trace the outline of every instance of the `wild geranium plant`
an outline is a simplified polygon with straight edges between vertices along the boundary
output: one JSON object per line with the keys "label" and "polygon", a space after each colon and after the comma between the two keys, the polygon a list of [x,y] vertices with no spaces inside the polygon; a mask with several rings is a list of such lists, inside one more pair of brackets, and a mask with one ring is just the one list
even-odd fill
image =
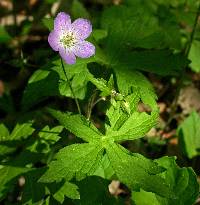
{"label": "wild geranium plant", "polygon": [[[147,79],[148,73],[163,76],[175,76],[188,66],[187,54],[182,53],[181,36],[178,20],[168,4],[151,0],[147,2],[133,1],[126,1],[121,5],[104,5],[101,15],[95,13],[95,18],[91,16],[78,0],[72,2],[71,15],[61,11],[53,18],[43,20],[43,22],[50,30],[46,44],[59,53],[51,52],[49,47],[45,58],[40,57],[38,61],[41,66],[34,71],[27,84],[17,110],[8,96],[4,99],[4,111],[8,113],[5,122],[0,124],[0,200],[6,204],[16,204],[33,205],[40,204],[55,205],[59,204],[74,205],[146,205],[191,205],[195,203],[199,193],[199,186],[196,175],[193,169],[189,167],[179,167],[176,163],[176,156],[167,157],[167,150],[163,155],[156,149],[154,157],[145,151],[147,146],[157,147],[166,146],[167,140],[154,136],[149,137],[149,131],[166,129],[158,125],[159,117],[158,99],[151,82]],[[193,114],[194,118],[189,117],[178,130],[179,135],[186,135],[191,120],[198,122],[198,114]],[[179,138],[187,141],[187,153],[192,153],[189,158],[198,155],[198,150],[191,152],[186,136]],[[115,181],[120,185],[114,193],[111,184]],[[190,48],[193,36],[185,47]],[[192,147],[199,148],[199,142]],[[12,126],[7,126],[10,119]],[[94,22],[93,30],[91,21]],[[192,37],[196,29],[196,25],[193,32]],[[191,133],[196,133],[193,129]]]}

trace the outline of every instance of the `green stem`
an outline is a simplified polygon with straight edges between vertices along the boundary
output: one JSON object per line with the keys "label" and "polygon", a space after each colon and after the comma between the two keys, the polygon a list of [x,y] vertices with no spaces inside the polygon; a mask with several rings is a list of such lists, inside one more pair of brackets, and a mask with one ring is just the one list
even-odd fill
{"label": "green stem", "polygon": [[97,95],[96,91],[95,89],[95,91],[92,95],[89,101],[87,111],[87,119],[90,120],[92,110],[93,106],[93,103],[96,97],[96,93]]}
{"label": "green stem", "polygon": [[192,32],[190,37],[188,49],[187,47],[185,55],[188,57],[192,44],[192,43],[194,39],[195,33],[198,23],[198,19],[200,15],[200,3],[199,3],[197,12],[194,23]]}
{"label": "green stem", "polygon": [[70,89],[75,101],[79,114],[81,114],[81,110],[77,99],[74,92],[69,79],[68,77],[65,69],[64,66],[62,59],[61,57],[61,63],[63,71],[68,83]]}

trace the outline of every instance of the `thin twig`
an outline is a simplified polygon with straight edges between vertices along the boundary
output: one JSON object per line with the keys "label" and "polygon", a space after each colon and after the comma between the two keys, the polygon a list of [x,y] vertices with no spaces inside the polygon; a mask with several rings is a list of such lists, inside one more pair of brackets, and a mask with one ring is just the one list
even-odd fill
{"label": "thin twig", "polygon": [[64,66],[62,59],[61,57],[61,63],[63,71],[68,83],[70,89],[75,101],[79,114],[81,114],[81,111],[78,100],[77,99],[74,92],[69,79],[68,77],[65,69]]}

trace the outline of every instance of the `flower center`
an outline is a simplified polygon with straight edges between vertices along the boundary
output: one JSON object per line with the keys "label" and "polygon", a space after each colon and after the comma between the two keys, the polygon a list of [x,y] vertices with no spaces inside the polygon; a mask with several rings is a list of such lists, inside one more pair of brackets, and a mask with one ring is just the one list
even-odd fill
{"label": "flower center", "polygon": [[60,40],[61,44],[62,43],[65,48],[67,48],[71,47],[75,45],[76,40],[73,34],[71,33],[66,34],[68,35],[63,36]]}

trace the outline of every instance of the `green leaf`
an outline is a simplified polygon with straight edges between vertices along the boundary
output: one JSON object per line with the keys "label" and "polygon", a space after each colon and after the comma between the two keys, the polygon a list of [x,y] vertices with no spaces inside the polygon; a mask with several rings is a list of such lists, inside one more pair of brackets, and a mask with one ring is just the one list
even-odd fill
{"label": "green leaf", "polygon": [[[134,12],[133,12],[133,7],[120,5],[121,6],[113,6],[108,8],[103,12],[102,19],[102,27],[108,30],[108,37],[106,42],[108,51],[113,50],[113,56],[117,54],[117,52],[121,53],[122,49],[124,49],[128,45],[132,46],[136,45],[136,47],[140,47],[139,43],[141,43],[148,38],[150,38],[148,47],[151,48],[156,46],[160,47],[160,42],[155,42],[155,38],[153,43],[151,37],[154,33],[158,33],[159,29],[157,20],[153,14],[146,9],[142,8],[141,6],[136,8],[134,6]],[[117,48],[121,48],[119,51],[114,49],[114,44]],[[120,12],[120,18],[119,14]]]}
{"label": "green leaf", "polygon": [[[112,6],[108,8],[103,12],[102,19],[102,27],[108,29],[109,33],[108,37],[109,41],[107,41],[108,45],[108,48],[110,48],[115,44],[117,47],[122,49],[126,47],[129,48],[135,48],[139,47],[144,48],[173,48],[180,49],[180,42],[181,38],[179,26],[175,15],[168,9],[164,6],[160,6],[150,5],[152,3],[146,2],[136,1],[129,3],[126,1],[123,3],[128,5]],[[119,40],[117,45],[117,39]],[[117,52],[113,50],[115,54]],[[118,15],[120,12],[120,17]]]}
{"label": "green leaf", "polygon": [[3,199],[9,190],[11,190],[14,185],[16,182],[18,178],[17,177],[23,173],[24,173],[29,170],[28,169],[28,168],[19,167],[5,166],[0,166],[0,185],[1,183],[0,190],[0,199]]}
{"label": "green leaf", "polygon": [[[14,128],[13,130],[9,135],[8,130],[6,131],[7,135],[1,136],[1,133],[0,136],[0,155],[4,155],[12,152],[16,150],[17,148],[17,143],[21,141],[20,140],[28,138],[34,131],[35,130],[32,126],[32,123],[26,123],[22,124],[17,124]],[[5,129],[5,127],[3,128]],[[5,130],[3,131],[5,132]]]}
{"label": "green leaf", "polygon": [[0,124],[0,142],[2,140],[6,140],[7,139],[9,135],[9,131],[5,125],[4,124]]}
{"label": "green leaf", "polygon": [[98,42],[103,39],[106,38],[108,33],[107,34],[107,30],[101,29],[94,29],[91,35],[92,35],[94,39]]}
{"label": "green leaf", "polygon": [[189,117],[184,120],[178,128],[179,141],[181,145],[181,147],[185,155],[187,155],[188,158],[192,158],[198,155],[200,155],[200,134],[199,136],[200,130],[200,117],[198,113],[194,112],[192,112]]}
{"label": "green leaf", "polygon": [[[150,115],[144,112],[139,112],[134,110],[133,112],[129,113],[124,112],[121,108],[120,102],[117,102],[116,106],[111,106],[107,113],[108,118],[109,122],[106,127],[106,137],[111,138],[115,141],[133,140],[136,139],[143,137],[152,127],[156,125],[158,117],[158,113],[156,109],[156,111],[152,111]],[[136,97],[136,103],[138,100],[136,95]]]}
{"label": "green leaf", "polygon": [[139,72],[135,71],[128,70],[116,69],[115,71],[116,75],[118,88],[121,94],[127,95],[133,92],[133,91],[136,92],[138,91],[139,96],[144,104],[149,105],[152,109],[156,109],[157,107],[157,102],[156,104],[157,97],[151,84],[144,75]]}
{"label": "green leaf", "polygon": [[43,184],[45,183],[38,182],[38,180],[44,173],[46,169],[47,168],[39,168],[31,170],[24,175],[25,179],[25,184],[23,188],[22,195],[22,203],[28,205],[34,205],[41,204],[43,203],[45,199],[45,195],[49,194],[55,198],[55,199],[61,203],[64,201],[65,196],[66,196],[73,199],[78,199],[80,198],[79,194],[77,190],[78,188],[76,185],[66,181],[66,182],[63,181],[59,183]]}
{"label": "green leaf", "polygon": [[99,143],[84,143],[82,144],[75,144],[68,146],[64,148],[59,151],[56,157],[56,160],[51,162],[49,165],[49,169],[47,171],[40,179],[41,182],[50,182],[59,181],[63,178],[67,179],[65,180],[70,180],[74,177],[75,177],[79,180],[84,178],[89,175],[93,174],[97,168],[102,158],[103,154],[103,149],[101,144]]}
{"label": "green leaf", "polygon": [[[106,9],[102,16],[102,27],[108,30],[108,35],[105,41],[105,51],[108,59],[108,63],[112,68],[119,67],[126,69],[134,69],[156,73],[162,75],[172,75],[179,74],[180,70],[187,65],[188,61],[182,54],[174,54],[169,50],[161,50],[172,46],[167,44],[167,42],[171,41],[170,36],[170,32],[166,34],[168,26],[167,22],[164,28],[160,28],[158,19],[156,19],[155,14],[151,13],[145,8],[141,6],[136,7],[124,6],[114,6]],[[160,50],[133,51],[133,50],[138,47],[151,48],[156,48]],[[164,33],[161,31],[164,30]]]}
{"label": "green leaf", "polygon": [[15,112],[15,110],[12,98],[10,94],[4,93],[3,96],[0,97],[0,110],[2,110],[6,112],[7,113],[11,113]]}
{"label": "green leaf", "polygon": [[[76,97],[76,98],[80,99],[84,99],[86,94],[87,89],[88,77],[87,79],[88,73],[87,64],[96,61],[94,57],[90,57],[92,58],[84,59],[77,59],[77,60],[76,64],[72,65],[67,65],[69,64],[64,63],[64,68],[66,73],[68,77]],[[64,73],[63,70],[60,59],[56,61],[54,61],[54,65],[52,68],[52,70],[57,72],[59,75],[60,80],[58,85],[60,94],[64,96],[71,97],[73,98],[73,95],[69,86],[69,82],[68,82]]]}
{"label": "green leaf", "polygon": [[107,154],[104,154],[104,155],[98,169],[96,170],[94,174],[95,176],[99,176],[105,179],[109,179],[108,180],[112,178],[112,177],[115,173],[112,167],[109,159]]}
{"label": "green leaf", "polygon": [[[132,200],[134,201],[134,205],[150,205],[148,204],[155,205],[161,205],[155,194],[151,192],[147,192],[141,189],[140,192],[132,192]],[[161,204],[164,205],[165,205],[165,203]]]}
{"label": "green leaf", "polygon": [[19,140],[23,138],[26,138],[33,133],[35,129],[32,127],[32,123],[25,123],[23,124],[16,124],[16,125],[12,131],[10,135],[9,132],[7,128],[6,129],[5,125],[1,124],[0,126],[0,130],[1,132],[0,137],[4,137],[0,139],[1,141],[6,140],[6,141],[11,140]]}
{"label": "green leaf", "polygon": [[200,41],[194,40],[192,43],[192,44],[189,54],[189,58],[191,61],[190,65],[191,69],[195,72],[200,72],[200,57],[199,59],[200,53]]}
{"label": "green leaf", "polygon": [[[28,82],[28,84],[24,92],[22,102],[22,106],[24,110],[26,110],[45,99],[51,96],[60,96],[60,95],[68,97],[75,98],[74,97],[69,86],[69,82],[67,80],[62,67],[60,59],[53,61],[53,66],[45,69],[40,69],[35,72],[31,77]],[[89,72],[86,65],[92,62],[101,61],[103,53],[102,54],[100,49],[97,49],[95,56],[90,58],[84,59],[77,59],[76,64],[72,65],[68,65],[64,62],[64,68],[68,77],[76,97],[76,98],[80,99],[84,99],[86,94],[87,89],[88,77]]]}
{"label": "green leaf", "polygon": [[26,123],[22,124],[17,124],[11,133],[9,137],[9,140],[19,140],[23,138],[26,138],[33,133],[35,129],[32,127],[32,123]]}
{"label": "green leaf", "polygon": [[3,26],[0,26],[0,43],[8,43],[12,38],[11,37]]}
{"label": "green leaf", "polygon": [[198,182],[197,182],[195,173],[194,172],[191,168],[180,168],[176,165],[175,158],[164,157],[157,160],[155,160],[159,165],[167,169],[166,170],[166,171],[160,174],[171,189],[175,195],[175,198],[171,199],[162,197],[150,192],[144,192],[146,191],[142,190],[139,192],[133,192],[132,198],[134,201],[136,205],[146,205],[150,203],[150,204],[155,205],[162,205],[164,204],[169,205],[174,204],[178,205],[189,204],[194,204],[194,203],[198,196],[199,188]]}
{"label": "green leaf", "polygon": [[157,175],[159,173],[163,171],[163,168],[159,167],[156,163],[151,160],[148,159],[139,154],[127,152],[129,151],[123,148],[123,147],[108,140],[105,144],[107,154],[114,171],[120,181],[124,183],[134,190],[138,190],[141,188],[147,191],[155,193],[162,196],[169,197],[167,198],[173,197],[173,193],[171,191],[169,187],[161,177]]}
{"label": "green leaf", "polygon": [[59,134],[60,134],[64,127],[62,126],[57,126],[50,129],[48,125],[47,125],[40,131],[37,138],[35,138],[33,143],[29,146],[26,148],[32,152],[34,152],[47,153],[51,151],[51,145],[55,144],[60,138]]}
{"label": "green leaf", "polygon": [[128,56],[126,51],[124,51],[117,59],[114,64],[111,65],[115,68],[113,69],[123,68],[125,73],[128,70],[139,70],[158,74],[163,76],[172,75],[177,75],[181,72],[183,68],[187,66],[189,62],[186,57],[181,54],[173,54],[171,51],[167,50],[147,50],[143,51],[138,51],[128,52]]}
{"label": "green leaf", "polygon": [[25,184],[23,188],[22,197],[22,203],[28,205],[36,205],[41,203],[44,201],[45,191],[45,185],[41,183],[37,182],[37,181],[42,174],[43,174],[45,170],[44,168],[39,168],[41,169],[34,169],[29,172],[27,172],[24,176],[25,180]]}
{"label": "green leaf", "polygon": [[113,90],[114,83],[113,79],[113,75],[112,74],[108,82],[102,78],[96,78],[91,74],[89,72],[88,76],[88,80],[98,88],[98,90],[102,91],[101,92],[100,96],[106,96],[104,97],[111,95]]}
{"label": "green leaf", "polygon": [[[111,98],[111,105],[109,109],[107,110],[106,115],[108,117],[108,121],[106,125],[106,130],[107,132],[117,131],[130,116],[133,112],[137,111],[137,109],[140,98],[137,90],[135,90],[132,94],[125,97],[122,96],[122,100],[119,100],[115,101],[115,100]],[[116,97],[118,98],[122,94],[118,94]]]}
{"label": "green leaf", "polygon": [[120,127],[118,130],[109,132],[105,134],[111,137],[111,135],[115,142],[116,141],[132,140],[140,138],[144,136],[152,127],[156,125],[158,117],[158,113],[156,112],[152,112],[151,115],[144,113],[134,112]]}
{"label": "green leaf", "polygon": [[64,201],[65,197],[67,197],[73,199],[80,199],[80,195],[78,191],[78,186],[67,181],[65,181],[65,182],[55,194],[53,194],[53,197],[62,204]]}
{"label": "green leaf", "polygon": [[59,81],[59,76],[55,71],[43,70],[37,70],[31,77],[28,82],[28,84],[24,92],[22,102],[22,106],[24,110],[26,110],[30,108],[34,105],[45,99],[50,96],[54,96],[59,95],[59,85],[58,87]]}
{"label": "green leaf", "polygon": [[48,125],[44,127],[39,133],[40,138],[44,139],[45,140],[49,141],[53,143],[59,140],[60,139],[59,135],[63,129],[63,126],[59,126],[53,127],[51,130]]}
{"label": "green leaf", "polygon": [[45,27],[49,29],[49,31],[53,30],[54,26],[54,19],[52,18],[43,18],[42,21]]}
{"label": "green leaf", "polygon": [[96,176],[90,176],[92,177],[88,177],[81,181],[77,183],[77,184],[79,188],[80,196],[80,200],[74,200],[74,203],[77,205],[119,205],[125,204],[121,202],[120,201],[120,200],[110,194],[108,190],[109,181]]}
{"label": "green leaf", "polygon": [[64,113],[52,109],[48,109],[48,112],[54,117],[67,129],[76,136],[82,138],[84,141],[91,142],[99,140],[102,135],[94,125],[88,120],[83,116],[78,114]]}
{"label": "green leaf", "polygon": [[72,14],[75,19],[78,18],[84,18],[89,19],[89,15],[90,16],[88,12],[84,6],[83,3],[77,0],[73,0],[71,10]]}
{"label": "green leaf", "polygon": [[[69,82],[67,80],[65,76],[62,68],[60,59],[53,62],[54,63],[53,67],[46,69],[37,70],[31,77],[28,82],[28,84],[24,92],[22,101],[22,105],[24,110],[29,109],[29,108],[50,96],[57,96],[61,95],[74,98],[69,86]],[[71,84],[76,97],[80,99],[84,99],[86,92],[86,88],[88,80],[87,79],[88,70],[87,69],[87,63],[95,61],[93,57],[88,59],[81,59],[77,61],[75,65],[69,65],[65,64],[65,70],[67,74]]]}
{"label": "green leaf", "polygon": [[160,27],[160,32],[163,37],[165,45],[171,47],[169,48],[174,48],[178,50],[182,49],[181,48],[181,35],[179,23],[174,13],[170,12],[172,11],[166,7],[162,5],[163,6],[158,6],[157,10],[159,27]]}

